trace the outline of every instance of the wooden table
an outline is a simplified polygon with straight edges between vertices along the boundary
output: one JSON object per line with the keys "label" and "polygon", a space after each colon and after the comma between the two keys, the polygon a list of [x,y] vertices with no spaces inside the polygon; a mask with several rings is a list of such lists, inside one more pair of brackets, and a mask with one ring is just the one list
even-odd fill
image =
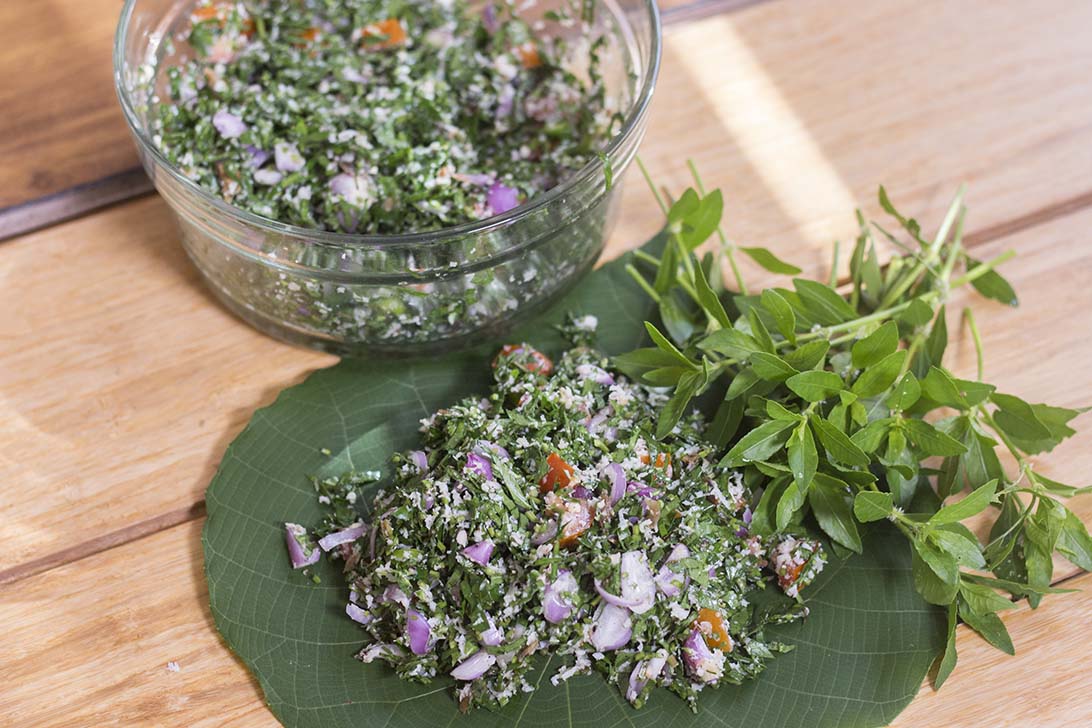
{"label": "wooden table", "polygon": [[[334,358],[278,343],[247,328],[212,301],[183,255],[163,201],[148,192],[111,90],[110,47],[118,0],[88,0],[78,3],[6,3],[0,6],[0,160],[0,545],[0,725],[272,725],[255,683],[219,640],[209,615],[200,548],[204,490],[225,447],[257,407]],[[977,301],[990,380],[1031,400],[1074,406],[1092,404],[1092,243],[1092,4],[1078,0],[951,2],[932,0],[765,2],[675,0],[666,4],[663,67],[642,155],[657,180],[676,190],[687,184],[686,158],[698,159],[707,183],[724,188],[730,234],[822,272],[834,237],[850,238],[855,204],[875,214],[875,186],[882,181],[902,208],[924,221],[937,221],[959,182],[969,182],[969,243],[980,258],[1013,247],[1020,258],[1006,270],[1022,297],[1019,310]],[[897,722],[898,726],[1092,725],[1092,698],[1083,666],[1092,610],[1092,578],[1059,561],[1057,582],[1083,591],[1049,598],[1037,612],[1022,607],[1004,615],[1020,652],[1008,658],[961,629],[959,669],[940,694],[926,688]],[[658,223],[647,193],[633,174],[626,193],[624,222],[610,241],[608,256],[640,243]],[[1092,471],[1092,417],[1077,420],[1083,431],[1044,461],[1046,474],[1083,485]],[[973,351],[964,336],[953,345],[957,373],[973,372]],[[1092,497],[1070,506],[1092,522]],[[774,280],[748,268],[756,284]]]}

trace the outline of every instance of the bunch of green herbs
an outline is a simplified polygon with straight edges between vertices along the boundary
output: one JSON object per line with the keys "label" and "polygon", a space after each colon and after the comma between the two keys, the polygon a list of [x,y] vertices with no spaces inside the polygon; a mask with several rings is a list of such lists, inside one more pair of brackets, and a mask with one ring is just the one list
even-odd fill
{"label": "bunch of green herbs", "polygon": [[[658,433],[668,432],[699,394],[721,399],[708,435],[726,451],[720,464],[743,469],[746,485],[762,494],[755,506],[753,529],[771,535],[812,520],[840,549],[861,552],[859,524],[888,518],[905,536],[912,551],[915,586],[925,600],[948,608],[948,640],[935,668],[935,687],[941,686],[956,664],[955,627],[961,619],[994,646],[1011,654],[1015,648],[997,612],[1015,607],[1012,597],[1026,597],[1033,608],[1050,591],[1055,552],[1084,570],[1092,570],[1092,540],[1082,520],[1064,505],[1063,499],[1092,490],[1056,482],[1037,471],[1031,457],[1049,451],[1075,432],[1068,423],[1082,411],[1026,401],[984,382],[981,340],[971,309],[962,311],[978,352],[978,377],[962,380],[943,366],[948,339],[946,303],[952,290],[968,284],[987,298],[1016,306],[1016,294],[995,268],[1012,257],[1011,251],[985,262],[975,259],[962,241],[966,209],[961,189],[933,236],[895,209],[881,186],[878,202],[897,224],[901,237],[859,215],[860,231],[849,257],[849,279],[839,284],[837,244],[828,281],[794,277],[791,285],[749,293],[735,260],[740,252],[775,274],[798,275],[801,271],[764,249],[730,245],[719,227],[724,203],[719,189],[706,194],[695,171],[695,185],[668,206],[654,189],[667,217],[660,257],[641,252],[629,271],[659,306],[663,329],[645,322],[654,344],[614,358],[614,364],[641,383],[671,388],[673,395],[660,414]],[[973,518],[993,521],[984,544],[963,522]],[[877,235],[893,244],[899,253],[881,265]],[[719,249],[698,259],[697,249],[716,232]],[[1001,447],[1017,462],[1015,473],[1006,472],[995,450]],[[727,262],[737,291],[724,291],[720,263]]]}

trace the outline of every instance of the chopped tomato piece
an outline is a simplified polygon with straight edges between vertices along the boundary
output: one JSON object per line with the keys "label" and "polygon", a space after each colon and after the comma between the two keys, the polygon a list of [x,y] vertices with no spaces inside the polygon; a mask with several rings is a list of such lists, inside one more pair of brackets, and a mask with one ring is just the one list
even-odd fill
{"label": "chopped tomato piece", "polygon": [[250,18],[246,18],[241,27],[241,33],[249,39],[252,38],[256,30],[254,21]]}
{"label": "chopped tomato piece", "polygon": [[526,42],[516,47],[515,51],[519,57],[524,68],[527,69],[532,69],[541,65],[541,59],[537,47],[531,42]]}
{"label": "chopped tomato piece", "polygon": [[656,459],[655,463],[655,467],[662,468],[671,463],[671,455],[666,453],[658,453]]}
{"label": "chopped tomato piece", "polygon": [[592,524],[594,515],[588,506],[582,501],[577,500],[566,504],[566,508],[561,517],[561,537],[558,543],[564,548],[568,548],[574,545],[582,534],[589,530]]}
{"label": "chopped tomato piece", "polygon": [[731,652],[734,646],[721,613],[715,610],[704,608],[700,608],[693,626],[702,633],[706,643],[710,648],[716,649],[726,652]]}
{"label": "chopped tomato piece", "polygon": [[558,488],[568,487],[574,474],[573,468],[556,452],[552,452],[547,457],[548,470],[539,483],[541,493],[551,492]]}
{"label": "chopped tomato piece", "polygon": [[503,346],[498,356],[493,363],[494,369],[500,356],[518,357],[517,364],[527,371],[540,374],[548,377],[554,370],[553,362],[546,355],[534,348],[523,344],[508,344]]}
{"label": "chopped tomato piece", "polygon": [[[295,48],[304,48],[313,43],[320,37],[321,33],[319,28],[312,26],[299,33],[298,38],[293,44]],[[316,55],[313,51],[311,55]]]}
{"label": "chopped tomato piece", "polygon": [[399,19],[390,18],[365,26],[362,32],[362,43],[367,50],[376,50],[390,48],[403,44],[406,40],[406,33]]}
{"label": "chopped tomato piece", "polygon": [[195,8],[192,13],[192,17],[199,22],[213,19],[221,17],[221,9],[215,5],[211,4]]}
{"label": "chopped tomato piece", "polygon": [[782,571],[780,569],[777,574],[779,585],[782,589],[786,589],[792,586],[798,579],[804,567],[803,563],[790,565]]}

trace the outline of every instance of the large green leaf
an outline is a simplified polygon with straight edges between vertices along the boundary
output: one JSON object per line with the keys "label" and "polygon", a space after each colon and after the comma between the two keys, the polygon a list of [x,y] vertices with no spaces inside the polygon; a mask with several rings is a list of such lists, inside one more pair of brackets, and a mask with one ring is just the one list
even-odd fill
{"label": "large green leaf", "polygon": [[[943,612],[924,603],[914,592],[909,550],[886,522],[864,530],[865,556],[833,561],[806,593],[813,611],[805,622],[769,629],[775,637],[795,646],[795,651],[777,658],[758,681],[704,691],[696,715],[681,700],[661,690],[642,711],[634,710],[597,675],[579,677],[554,688],[549,679],[558,666],[545,661],[532,675],[539,690],[515,700],[502,711],[459,715],[445,679],[426,686],[404,682],[381,664],[364,665],[352,658],[362,643],[360,630],[343,614],[348,592],[337,569],[323,562],[313,570],[322,580],[317,585],[288,565],[282,522],[318,523],[322,513],[307,476],[335,475],[347,469],[381,469],[392,452],[415,444],[419,419],[456,399],[488,388],[491,344],[477,351],[415,362],[343,361],[282,392],[274,404],[259,411],[228,449],[207,493],[208,518],[203,537],[212,612],[220,632],[257,678],[275,715],[287,726],[413,726],[686,726],[841,727],[885,725],[912,699],[945,637]],[[643,321],[655,313],[650,301],[623,271],[628,256],[591,274],[573,293],[510,339],[524,338],[550,351],[562,345],[553,327],[568,310],[600,317],[600,345],[611,354],[626,351],[646,342]]]}

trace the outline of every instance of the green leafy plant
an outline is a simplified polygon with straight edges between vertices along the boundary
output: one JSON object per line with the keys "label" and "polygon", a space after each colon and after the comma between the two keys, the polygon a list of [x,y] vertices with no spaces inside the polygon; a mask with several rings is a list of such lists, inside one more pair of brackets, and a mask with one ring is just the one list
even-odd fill
{"label": "green leafy plant", "polygon": [[[663,330],[646,321],[653,344],[615,357],[616,366],[646,384],[674,389],[657,426],[669,432],[694,398],[712,393],[720,399],[711,429],[725,452],[723,463],[744,469],[747,483],[763,490],[753,518],[760,532],[772,533],[811,518],[841,548],[861,554],[860,524],[889,519],[908,540],[916,589],[926,601],[949,609],[947,648],[939,659],[934,684],[939,688],[956,664],[954,629],[960,619],[1000,650],[1013,653],[1013,645],[997,612],[1014,606],[1011,597],[1026,597],[1033,607],[1050,591],[1055,551],[1085,570],[1092,569],[1092,541],[1084,524],[1060,499],[1092,490],[1055,482],[1035,470],[1029,456],[1049,451],[1074,432],[1068,424],[1080,411],[1027,402],[982,381],[982,343],[970,308],[962,312],[978,353],[978,375],[975,380],[960,379],[942,365],[948,341],[946,303],[952,290],[968,284],[984,296],[1012,306],[1018,302],[1012,287],[995,269],[1014,255],[1010,252],[980,263],[962,246],[965,208],[961,189],[934,235],[927,237],[918,221],[899,214],[881,186],[878,201],[902,231],[901,238],[858,214],[860,230],[849,259],[849,278],[838,285],[838,245],[827,282],[794,277],[790,285],[748,294],[734,257],[738,249],[772,273],[794,275],[801,272],[764,249],[731,247],[722,232],[718,251],[699,258],[696,250],[718,229],[723,203],[719,190],[706,194],[696,173],[695,184],[669,206],[660,200],[667,219],[660,256],[639,251],[628,271],[657,306]],[[987,513],[995,519],[985,545],[961,522]],[[887,239],[900,253],[881,265],[875,237]],[[720,260],[728,261],[739,293],[723,290]],[[1005,448],[1018,463],[1015,474],[1004,471],[995,450]]]}
{"label": "green leafy plant", "polygon": [[[725,685],[702,693],[697,714],[674,696],[658,690],[641,711],[633,709],[598,675],[579,676],[557,687],[548,680],[558,665],[546,662],[533,673],[536,692],[515,697],[504,709],[461,715],[444,679],[425,686],[400,679],[386,666],[353,660],[363,641],[358,626],[344,615],[348,591],[340,571],[323,559],[309,576],[292,569],[285,552],[283,521],[318,523],[326,513],[308,479],[389,467],[391,453],[416,446],[419,419],[467,395],[487,391],[495,343],[471,352],[411,362],[344,361],[281,393],[274,404],[259,411],[228,449],[207,493],[208,520],[202,538],[212,614],[225,640],[254,673],[275,716],[289,726],[371,725],[402,726],[593,726],[620,724],[650,728],[657,725],[867,728],[888,724],[916,693],[932,661],[944,644],[944,612],[916,595],[911,555],[898,547],[901,535],[884,521],[858,528],[862,554],[836,555],[806,594],[811,612],[805,622],[767,627],[767,635],[796,648],[777,658],[758,679],[739,686]],[[599,318],[599,345],[609,354],[621,354],[648,341],[644,321],[656,315],[657,306],[625,271],[638,260],[630,253],[594,272],[554,308],[505,340],[523,340],[554,354],[566,346],[553,328],[571,311]],[[663,235],[643,247],[642,256],[662,256]]]}

